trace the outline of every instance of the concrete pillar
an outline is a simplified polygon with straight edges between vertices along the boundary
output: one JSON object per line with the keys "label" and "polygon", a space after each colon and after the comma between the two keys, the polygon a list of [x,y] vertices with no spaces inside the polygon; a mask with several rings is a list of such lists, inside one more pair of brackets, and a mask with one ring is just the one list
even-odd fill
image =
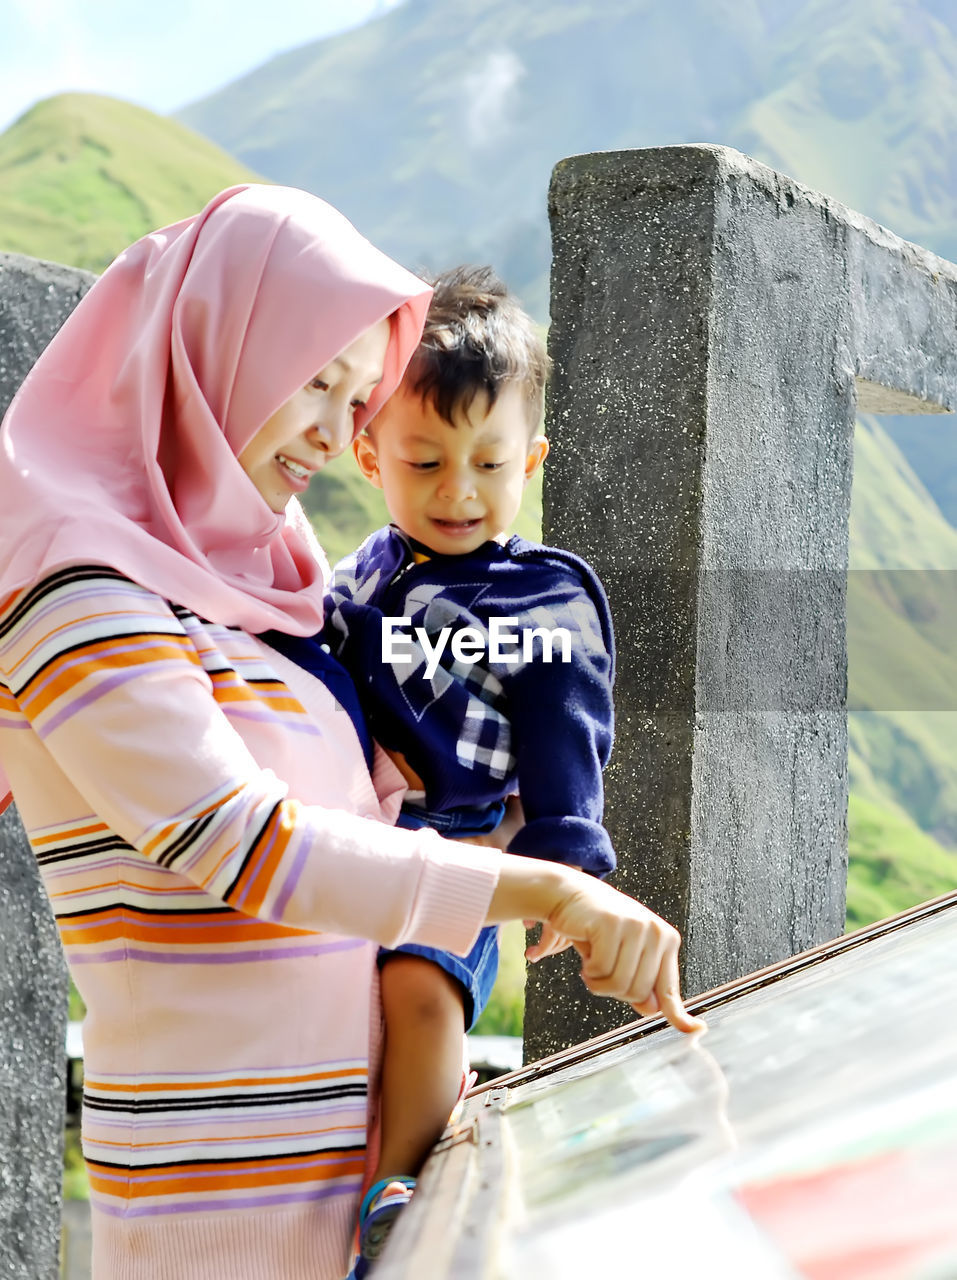
{"label": "concrete pillar", "polygon": [[[544,539],[574,549],[591,561],[608,588],[618,636],[617,741],[607,776],[607,824],[619,854],[618,884],[673,922],[683,932],[683,988],[696,993],[840,934],[844,927],[847,841],[845,593],[853,428],[856,412],[944,412],[957,401],[957,269],[853,212],[728,148],[689,146],[576,156],[555,167],[549,198],[553,248],[550,348],[556,366],[547,410],[553,450],[546,469]],[[591,998],[578,981],[576,958],[567,955],[531,970],[527,992],[526,1061],[632,1020],[627,1006]]]}
{"label": "concrete pillar", "polygon": [[[32,853],[14,807],[0,817],[0,1275],[11,1280],[54,1280],[59,1274],[60,1203],[65,1089],[66,972],[57,932]],[[0,254],[0,416],[30,367],[95,277],[86,273],[13,255]]]}
{"label": "concrete pillar", "polygon": [[53,1280],[58,1274],[58,1262],[65,1090],[66,972],[55,924],[39,880],[36,862],[13,806],[0,819],[0,1275],[21,1280]]}

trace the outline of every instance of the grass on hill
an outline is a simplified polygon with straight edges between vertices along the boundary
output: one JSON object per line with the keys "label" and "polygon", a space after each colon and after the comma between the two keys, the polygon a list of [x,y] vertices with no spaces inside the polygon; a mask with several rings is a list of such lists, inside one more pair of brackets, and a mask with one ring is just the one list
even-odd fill
{"label": "grass on hill", "polygon": [[948,846],[957,846],[957,658],[953,638],[957,631],[957,617],[951,584],[957,561],[957,535],[901,453],[875,418],[863,417],[855,432],[848,589],[849,763],[852,792],[902,816],[906,811],[919,826]]}
{"label": "grass on hill", "polygon": [[0,251],[21,253],[99,272],[125,247],[149,231],[196,213],[220,190],[239,183],[264,181],[221,149],[178,122],[157,115],[141,107],[100,95],[71,93],[40,101],[0,135]]}
{"label": "grass on hill", "polygon": [[851,930],[895,914],[941,894],[957,889],[957,853],[948,852],[904,814],[896,813],[852,794],[849,803],[849,862],[847,904],[847,929]]}

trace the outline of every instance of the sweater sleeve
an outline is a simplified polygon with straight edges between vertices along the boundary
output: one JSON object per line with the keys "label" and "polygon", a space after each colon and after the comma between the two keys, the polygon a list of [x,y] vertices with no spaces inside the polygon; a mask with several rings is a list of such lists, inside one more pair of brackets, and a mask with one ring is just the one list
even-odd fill
{"label": "sweater sleeve", "polygon": [[405,832],[351,813],[305,805],[289,798],[287,786],[268,768],[260,767],[214,697],[215,671],[207,671],[174,610],[159,598],[109,570],[96,566],[64,569],[0,606],[0,678],[11,700],[64,777],[103,821],[140,854],[188,879],[234,910],[277,924],[372,939],[390,946],[408,940],[466,953],[481,926],[498,876],[494,852],[442,840],[429,831]]}
{"label": "sweater sleeve", "polygon": [[509,845],[510,853],[553,859],[603,877],[617,865],[614,850],[602,820],[604,801],[602,774],[612,747],[614,714],[612,688],[614,660],[607,607],[597,586],[598,599],[579,582],[573,569],[555,583],[553,596],[539,595],[532,613],[516,618],[519,627],[530,631],[560,629],[551,643],[541,634],[533,635],[534,651],[506,680],[513,749],[517,763],[518,787],[527,823]]}

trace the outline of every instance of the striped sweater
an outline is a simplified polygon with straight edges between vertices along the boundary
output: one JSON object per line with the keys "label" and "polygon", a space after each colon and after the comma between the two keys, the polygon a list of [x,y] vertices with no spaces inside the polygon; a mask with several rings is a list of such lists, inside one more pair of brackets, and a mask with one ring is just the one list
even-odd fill
{"label": "striped sweater", "polygon": [[351,721],[317,680],[242,630],[209,624],[104,567],[74,565],[0,603],[0,754],[50,896],[73,977],[86,1003],[83,1143],[92,1186],[95,1280],[339,1280],[346,1270],[357,1199],[367,1166],[366,1135],[382,1030],[375,988],[375,945],[412,940],[464,953],[478,934],[496,877],[494,854],[391,827],[403,793],[392,764],[378,753],[371,778]]}

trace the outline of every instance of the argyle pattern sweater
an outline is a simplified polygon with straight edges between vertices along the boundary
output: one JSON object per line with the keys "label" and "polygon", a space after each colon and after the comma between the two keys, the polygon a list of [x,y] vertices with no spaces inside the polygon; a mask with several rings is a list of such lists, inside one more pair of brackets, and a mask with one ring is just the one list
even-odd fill
{"label": "argyle pattern sweater", "polygon": [[[465,555],[441,555],[414,543],[392,525],[376,532],[334,569],[322,639],[352,674],[373,735],[383,746],[401,752],[425,785],[424,808],[433,812],[486,806],[518,791],[527,821],[508,851],[560,861],[600,876],[615,866],[614,851],[603,825],[603,771],[612,747],[614,655],[612,625],[606,595],[591,568],[575,554],[513,537],[504,545],[492,541]],[[384,632],[410,636],[411,642],[388,643],[393,653],[409,654],[411,661],[382,660]],[[471,627],[474,647],[453,652],[452,633]],[[444,649],[429,675],[429,649],[440,645],[445,631]],[[500,643],[492,644],[493,619],[508,619],[498,626]],[[561,630],[568,636],[564,644],[544,634]],[[408,619],[403,628],[388,619]],[[421,643],[417,627],[429,640]]]}
{"label": "argyle pattern sweater", "polygon": [[86,1003],[83,1147],[91,1178],[94,1280],[340,1280],[346,1274],[367,1150],[382,1032],[374,963],[377,945],[414,941],[465,953],[482,925],[497,874],[496,852],[393,828],[405,784],[381,751],[370,774],[351,720],[320,682],[243,630],[211,624],[102,566],[78,564],[0,602],[0,755],[50,898],[73,977]]}

